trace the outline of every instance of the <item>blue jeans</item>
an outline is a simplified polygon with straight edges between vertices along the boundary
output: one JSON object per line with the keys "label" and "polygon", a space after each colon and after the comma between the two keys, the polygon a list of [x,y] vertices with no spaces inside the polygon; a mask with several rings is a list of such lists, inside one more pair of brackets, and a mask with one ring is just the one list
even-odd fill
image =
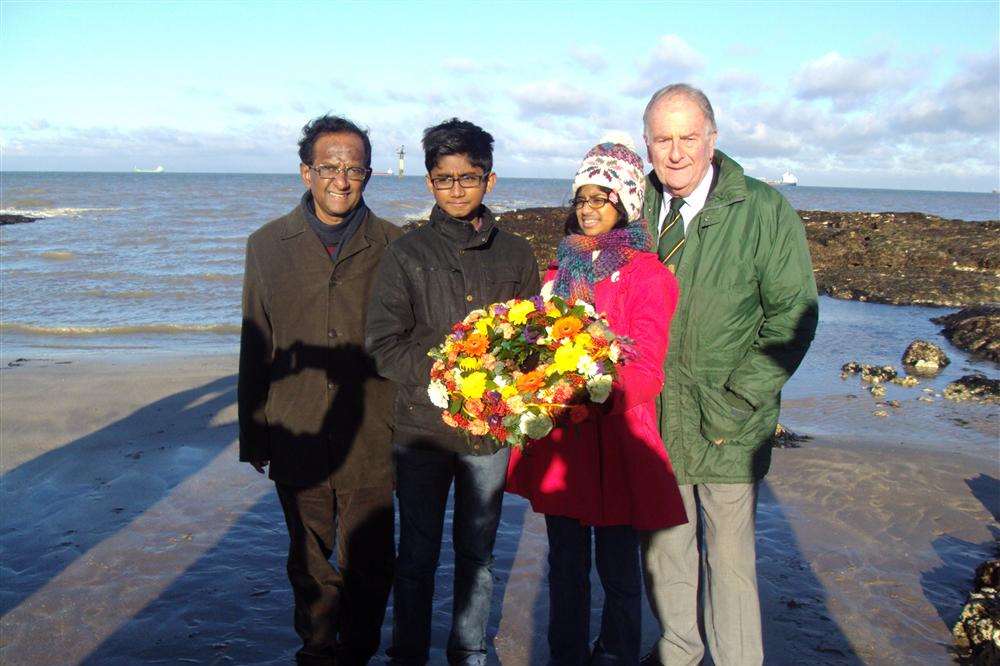
{"label": "blue jeans", "polygon": [[420,449],[396,445],[395,450],[396,484],[400,522],[400,538],[393,596],[393,639],[389,655],[393,664],[424,664],[428,662],[435,576],[440,554],[446,503],[450,487],[454,479],[453,543],[455,552],[454,592],[452,626],[447,649],[450,664],[477,665],[486,664],[486,626],[489,616],[493,584],[493,551],[499,520],[509,452],[506,448],[492,455],[468,455],[445,451]]}
{"label": "blue jeans", "polygon": [[[638,664],[641,638],[641,581],[638,534],[631,526],[589,527],[574,519],[560,516],[545,515],[549,546],[549,594],[550,600],[548,636],[551,666]],[[605,595],[600,633],[591,655],[589,647],[591,543],[593,533],[597,569]]]}

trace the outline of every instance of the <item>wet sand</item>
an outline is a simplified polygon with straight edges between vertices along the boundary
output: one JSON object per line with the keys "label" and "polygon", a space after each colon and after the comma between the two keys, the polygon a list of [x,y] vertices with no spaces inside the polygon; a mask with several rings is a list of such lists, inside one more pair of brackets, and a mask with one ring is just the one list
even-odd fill
{"label": "wet sand", "polygon": [[[236,459],[235,356],[101,358],[91,355],[64,362],[36,360],[0,370],[0,606],[0,662],[12,664],[289,664],[298,642],[292,629],[291,594],[283,569],[287,537],[272,485]],[[873,417],[871,399],[855,384],[831,385],[828,397],[787,398],[782,419],[797,432],[815,435],[800,448],[775,451],[773,470],[762,487],[758,521],[758,558],[768,664],[948,663],[951,626],[964,601],[974,567],[989,555],[1000,529],[1000,433],[995,406],[916,402],[917,391],[890,420]],[[489,627],[500,663],[544,664],[546,615],[544,524],[520,499],[507,496],[496,554],[496,593]],[[442,663],[449,622],[452,564],[449,541],[443,549],[435,609],[432,663]],[[652,644],[657,630],[647,610],[644,620],[644,648]],[[600,586],[594,581],[594,628],[600,607]],[[383,630],[383,649],[388,645],[391,609]]]}

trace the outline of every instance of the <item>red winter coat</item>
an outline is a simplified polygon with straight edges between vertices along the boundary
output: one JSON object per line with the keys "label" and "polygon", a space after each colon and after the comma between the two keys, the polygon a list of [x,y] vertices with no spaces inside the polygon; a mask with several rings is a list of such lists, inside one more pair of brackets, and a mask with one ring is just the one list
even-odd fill
{"label": "red winter coat", "polygon": [[[629,525],[642,530],[660,529],[688,522],[674,473],[658,431],[655,402],[663,383],[663,365],[667,350],[670,322],[679,297],[679,286],[672,273],[661,264],[654,253],[640,253],[613,275],[595,284],[595,309],[605,314],[613,331],[634,341],[637,357],[622,367],[613,389],[609,413],[593,410],[595,416],[583,423],[554,429],[545,439],[530,441],[523,451],[511,450],[506,490],[528,498],[535,512],[576,518],[582,523],[595,526]],[[555,271],[550,269],[544,281],[554,280]]]}

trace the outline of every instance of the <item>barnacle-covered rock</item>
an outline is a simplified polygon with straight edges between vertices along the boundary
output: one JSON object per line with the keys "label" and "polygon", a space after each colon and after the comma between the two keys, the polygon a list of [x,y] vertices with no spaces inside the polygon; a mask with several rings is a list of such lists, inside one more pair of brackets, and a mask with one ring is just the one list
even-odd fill
{"label": "barnacle-covered rock", "polygon": [[864,364],[861,368],[861,377],[862,381],[876,384],[891,381],[897,377],[897,373],[893,366],[889,365],[879,366]]}
{"label": "barnacle-covered rock", "polygon": [[974,589],[970,594],[958,620],[953,629],[956,652],[960,663],[980,666],[1000,664],[1000,559],[993,559],[982,563],[976,570]]}
{"label": "barnacle-covered rock", "polygon": [[910,343],[902,357],[902,362],[908,372],[934,376],[951,361],[940,346],[924,340],[917,339]]}
{"label": "barnacle-covered rock", "polygon": [[944,397],[951,400],[960,401],[970,400],[988,403],[1000,403],[1000,379],[991,379],[982,374],[978,373],[963,376],[957,380],[948,384],[944,390]]}

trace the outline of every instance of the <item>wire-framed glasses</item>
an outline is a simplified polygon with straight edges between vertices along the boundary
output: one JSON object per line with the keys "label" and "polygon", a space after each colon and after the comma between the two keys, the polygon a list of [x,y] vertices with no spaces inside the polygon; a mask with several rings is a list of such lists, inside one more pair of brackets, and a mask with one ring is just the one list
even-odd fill
{"label": "wire-framed glasses", "polygon": [[345,175],[348,180],[357,181],[362,181],[367,177],[371,170],[365,167],[353,166],[346,167],[341,165],[336,165],[322,164],[317,166],[309,166],[309,169],[318,174],[320,178],[327,179],[331,179],[339,175]]}

